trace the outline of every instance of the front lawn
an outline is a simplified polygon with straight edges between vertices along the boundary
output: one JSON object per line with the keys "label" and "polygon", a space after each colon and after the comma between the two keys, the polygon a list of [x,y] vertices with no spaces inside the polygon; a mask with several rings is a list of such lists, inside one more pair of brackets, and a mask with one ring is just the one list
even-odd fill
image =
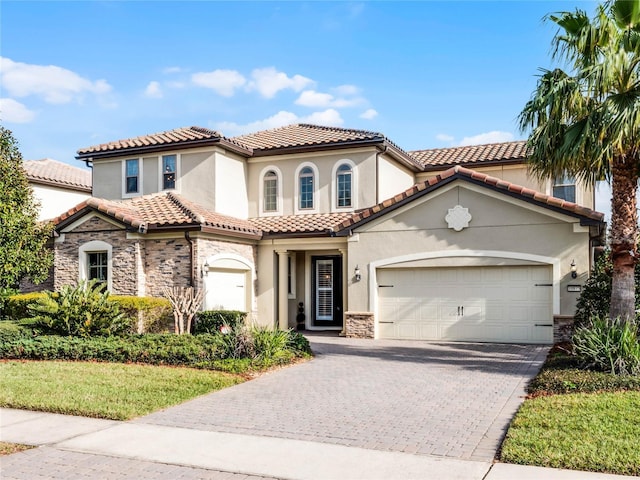
{"label": "front lawn", "polygon": [[529,395],[512,422],[501,450],[501,461],[509,463],[640,476],[640,377],[628,376],[579,369],[577,359],[556,347],[550,354],[540,372],[528,387]]}
{"label": "front lawn", "polygon": [[225,388],[240,383],[244,380],[241,376],[214,371],[188,368],[114,363],[44,361],[2,361],[0,365],[0,406],[5,407],[119,420],[126,420],[177,404],[200,395]]}
{"label": "front lawn", "polygon": [[543,396],[526,400],[511,425],[502,448],[502,461],[512,463],[640,476],[640,392],[628,391],[584,394],[586,393]]}

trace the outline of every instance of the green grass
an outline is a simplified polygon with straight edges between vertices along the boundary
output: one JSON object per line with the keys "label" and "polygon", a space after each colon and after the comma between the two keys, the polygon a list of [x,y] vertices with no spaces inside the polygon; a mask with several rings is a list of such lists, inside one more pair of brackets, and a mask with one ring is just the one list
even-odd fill
{"label": "green grass", "polygon": [[19,444],[4,442],[0,442],[0,456],[4,455],[8,455],[29,449],[34,448],[33,446],[30,446]]}
{"label": "green grass", "polygon": [[131,364],[41,361],[0,361],[0,406],[5,407],[119,420],[129,419],[180,403],[200,395],[244,382],[242,377],[219,372],[178,367],[167,367]]}
{"label": "green grass", "polygon": [[536,397],[526,400],[512,423],[502,447],[501,461],[510,463],[640,476],[640,392],[628,391],[586,394],[582,393]]}

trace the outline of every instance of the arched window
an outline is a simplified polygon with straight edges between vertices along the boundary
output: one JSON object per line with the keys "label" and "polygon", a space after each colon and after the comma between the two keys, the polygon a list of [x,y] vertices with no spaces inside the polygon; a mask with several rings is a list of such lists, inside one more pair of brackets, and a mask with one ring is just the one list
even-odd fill
{"label": "arched window", "polygon": [[339,208],[352,207],[353,173],[351,165],[346,164],[341,164],[337,170],[336,175],[337,207]]}
{"label": "arched window", "polygon": [[278,211],[278,177],[275,171],[270,170],[264,175],[263,182],[263,210],[266,212],[274,212]]}
{"label": "arched window", "polygon": [[299,178],[299,209],[314,209],[314,175],[313,170],[309,167],[305,167],[300,171]]}

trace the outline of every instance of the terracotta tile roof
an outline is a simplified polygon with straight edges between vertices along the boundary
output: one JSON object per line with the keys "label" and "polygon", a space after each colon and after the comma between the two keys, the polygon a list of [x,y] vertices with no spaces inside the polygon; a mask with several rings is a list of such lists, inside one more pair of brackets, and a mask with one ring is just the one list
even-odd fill
{"label": "terracotta tile roof", "polygon": [[92,184],[91,172],[74,166],[51,159],[46,158],[44,159],[27,161],[23,162],[23,167],[30,182],[40,184],[51,185],[78,191],[91,192]]}
{"label": "terracotta tile roof", "polygon": [[279,149],[289,147],[308,146],[357,141],[378,140],[382,141],[385,137],[379,133],[370,131],[321,126],[306,124],[295,124],[268,130],[265,130],[235,137],[233,139],[256,150],[262,150]]}
{"label": "terracotta tile roof", "polygon": [[446,167],[458,165],[465,165],[483,163],[495,163],[519,161],[525,161],[527,157],[526,152],[526,141],[515,141],[511,142],[478,145],[413,151],[409,152],[426,170]]}
{"label": "terracotta tile roof", "polygon": [[54,224],[59,226],[87,209],[94,209],[135,228],[145,227],[148,231],[164,227],[187,227],[192,226],[209,227],[227,232],[257,237],[261,237],[261,232],[249,221],[211,212],[206,209],[187,200],[175,193],[170,193],[155,194],[118,201],[105,200],[93,197],[72,208],[54,220]]}
{"label": "terracotta tile roof", "polygon": [[190,126],[162,132],[114,141],[79,149],[77,158],[82,158],[106,153],[117,152],[125,152],[131,150],[151,149],[155,147],[161,147],[191,144],[195,144],[223,142],[246,151],[246,147],[225,137],[219,132],[202,127]]}
{"label": "terracotta tile roof", "polygon": [[343,145],[354,146],[361,144],[379,144],[390,148],[389,153],[402,162],[417,170],[421,170],[422,166],[409,154],[381,133],[363,130],[305,124],[294,124],[273,129],[261,131],[235,137],[231,139],[252,149],[254,155],[258,155],[284,149],[309,149],[315,147]]}
{"label": "terracotta tile roof", "polygon": [[538,192],[464,167],[456,166],[424,182],[417,184],[401,193],[370,208],[364,209],[345,219],[336,227],[336,231],[344,230],[359,224],[365,223],[370,220],[409,202],[445,184],[457,179],[483,184],[493,189],[511,194],[524,200],[545,207],[582,217],[586,219],[598,222],[604,222],[604,214],[579,205]]}
{"label": "terracotta tile roof", "polygon": [[298,233],[325,233],[329,231],[335,231],[335,228],[342,222],[351,217],[353,213],[340,212],[342,213],[314,214],[293,215],[253,218],[249,220],[265,234]]}

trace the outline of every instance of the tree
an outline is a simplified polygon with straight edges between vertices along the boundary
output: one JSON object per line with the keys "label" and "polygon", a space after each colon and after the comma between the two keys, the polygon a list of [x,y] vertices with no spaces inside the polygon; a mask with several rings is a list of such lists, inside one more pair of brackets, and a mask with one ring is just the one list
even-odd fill
{"label": "tree", "polygon": [[0,126],[0,293],[17,288],[21,279],[28,278],[36,284],[47,278],[53,259],[53,254],[46,244],[51,237],[53,225],[37,222],[39,204],[34,198],[22,165],[22,157],[11,131]]}
{"label": "tree", "polygon": [[174,322],[174,330],[176,334],[180,334],[191,333],[191,327],[193,319],[199,310],[204,298],[204,291],[200,290],[196,291],[193,287],[183,287],[176,286],[172,287],[163,287],[163,295],[169,300],[173,308]]}
{"label": "tree", "polygon": [[569,174],[592,185],[599,179],[606,179],[612,186],[612,214],[609,238],[613,265],[610,317],[628,319],[635,318],[635,298],[634,267],[637,261],[638,223],[636,201],[640,159],[640,0],[616,0],[598,6],[592,19],[583,11],[563,12],[545,17],[560,27],[552,42],[554,59],[564,62],[570,69],[543,70],[531,99],[518,117],[522,131],[532,130],[527,144],[530,149],[530,170],[540,179]]}

